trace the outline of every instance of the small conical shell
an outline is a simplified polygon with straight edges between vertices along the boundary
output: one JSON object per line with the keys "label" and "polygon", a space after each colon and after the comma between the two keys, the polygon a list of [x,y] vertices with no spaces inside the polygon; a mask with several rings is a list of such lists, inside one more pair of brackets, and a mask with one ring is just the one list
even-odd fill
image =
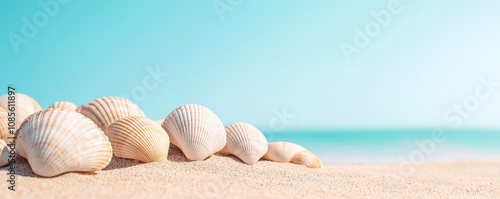
{"label": "small conical shell", "polygon": [[118,157],[138,160],[144,162],[166,161],[167,159],[170,141],[168,135],[162,127],[152,120],[142,116],[130,116],[116,121],[109,126],[105,131],[112,145],[114,156]]}
{"label": "small conical shell", "polygon": [[268,144],[268,150],[267,154],[262,157],[268,160],[279,162],[292,162],[298,164],[305,165],[311,168],[321,168],[322,164],[319,158],[301,146],[293,143],[287,142],[274,142]]}
{"label": "small conical shell", "polygon": [[226,141],[226,133],[222,122],[212,111],[207,108],[200,105],[189,104],[180,107],[170,113],[165,120],[162,126],[169,135],[171,143],[180,148],[188,159],[193,160],[203,160],[224,148]]}
{"label": "small conical shell", "polygon": [[[32,98],[24,94],[19,93],[15,93],[17,94],[10,96],[7,94],[0,96],[0,106],[5,109],[9,111],[9,103],[11,106],[15,106],[15,119],[21,124],[24,120],[26,118],[32,114],[42,109],[38,103]],[[14,96],[15,98],[15,103],[11,102],[13,101],[8,99],[11,97]]]}
{"label": "small conical shell", "polygon": [[255,165],[260,158],[267,153],[268,149],[268,145],[267,140],[263,134],[255,127],[247,123],[239,122],[240,123],[235,123],[225,127],[227,135],[227,142],[225,148],[220,152],[233,154],[249,165]]}
{"label": "small conical shell", "polygon": [[10,153],[7,145],[5,141],[0,139],[0,167],[7,165],[9,162],[9,157]]}
{"label": "small conical shell", "polygon": [[102,129],[106,129],[110,124],[120,119],[130,116],[145,116],[141,109],[137,105],[130,101],[122,98],[116,97],[104,97],[95,100],[81,107],[80,113],[91,119],[95,123]]}
{"label": "small conical shell", "polygon": [[65,101],[61,102],[56,102],[48,108],[52,108],[57,109],[57,108],[70,110],[75,110],[77,109],[76,105],[70,102],[66,102]]}
{"label": "small conical shell", "polygon": [[16,152],[27,160],[34,173],[41,176],[50,177],[64,173],[74,171],[93,171],[100,170],[106,167],[111,160],[112,154],[111,144],[102,130],[97,127],[90,119],[74,111],[57,109],[46,109],[33,114],[27,118],[21,125],[17,132],[16,148]]}

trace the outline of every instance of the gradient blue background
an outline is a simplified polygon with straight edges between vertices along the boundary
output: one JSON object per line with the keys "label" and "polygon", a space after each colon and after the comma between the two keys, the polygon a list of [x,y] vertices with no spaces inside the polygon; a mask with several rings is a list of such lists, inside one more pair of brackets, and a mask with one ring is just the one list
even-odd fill
{"label": "gradient blue background", "polygon": [[[286,107],[287,112],[295,116],[282,130],[302,129],[447,127],[451,125],[442,120],[444,112],[473,94],[481,76],[492,75],[495,80],[500,81],[500,2],[483,0],[473,2],[444,0],[440,1],[401,1],[402,12],[393,16],[389,25],[365,48],[348,63],[339,47],[343,41],[352,45],[356,27],[362,28],[374,18],[369,13],[385,9],[389,1],[243,1],[224,14],[222,21],[211,1],[146,1],[70,1],[59,9],[28,43],[21,45],[16,53],[7,36],[10,32],[20,35],[23,25],[22,16],[31,20],[34,14],[43,10],[37,1],[0,1],[0,45],[1,85],[14,84],[21,93],[31,95],[44,109],[56,101],[71,101],[79,106],[102,96],[129,96],[148,74],[147,67],[159,67],[168,74],[156,89],[148,90],[144,99],[134,100],[151,119],[162,119],[175,108],[188,103],[201,104],[213,110],[226,125],[243,120],[264,129],[269,128],[277,110]],[[466,128],[500,128],[500,88],[490,99],[481,102],[480,107],[463,123]]]}

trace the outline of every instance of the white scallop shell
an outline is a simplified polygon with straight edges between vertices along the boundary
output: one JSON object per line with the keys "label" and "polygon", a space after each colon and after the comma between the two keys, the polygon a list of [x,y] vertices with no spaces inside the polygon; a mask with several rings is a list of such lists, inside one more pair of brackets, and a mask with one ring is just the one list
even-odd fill
{"label": "white scallop shell", "polygon": [[9,157],[10,153],[6,143],[5,141],[0,139],[0,167],[7,165],[9,162]]}
{"label": "white scallop shell", "polygon": [[207,108],[200,105],[190,104],[179,107],[170,113],[165,120],[162,126],[169,135],[172,144],[173,144],[180,148],[188,159],[193,160],[203,160],[224,148],[226,141],[226,133],[222,122],[212,111]]}
{"label": "white scallop shell", "polygon": [[27,160],[34,173],[41,176],[50,177],[64,173],[74,171],[95,171],[105,168],[111,160],[112,154],[111,144],[102,130],[97,127],[90,119],[74,111],[57,109],[46,109],[33,114],[27,118],[21,125],[17,132],[16,148],[16,152]]}
{"label": "white scallop shell", "polygon": [[246,163],[250,165],[256,164],[259,159],[267,153],[268,149],[268,145],[267,140],[263,134],[255,127],[247,123],[239,122],[240,123],[235,123],[225,127],[227,136],[227,142],[225,148],[220,152],[224,153],[228,153],[232,154],[236,156]]}
{"label": "white scallop shell", "polygon": [[110,125],[108,127],[105,131],[112,145],[114,156],[119,157],[138,160],[144,162],[166,161],[168,154],[170,142],[168,135],[162,127],[152,120],[142,116],[131,116],[116,121]]}
{"label": "white scallop shell", "polygon": [[298,164],[305,165],[311,168],[321,168],[322,164],[319,158],[301,146],[293,143],[287,142],[272,142],[274,143],[269,143],[268,148],[268,153],[262,158],[269,160],[279,162],[292,162]]}
{"label": "white scallop shell", "polygon": [[[21,124],[24,120],[26,118],[32,114],[42,109],[38,103],[32,98],[24,94],[18,93],[12,96],[15,96],[15,119]],[[0,96],[0,106],[5,109],[9,110],[9,99],[7,98],[12,97],[7,94],[3,94],[5,95]],[[11,106],[13,102],[10,102]]]}
{"label": "white scallop shell", "polygon": [[106,129],[110,124],[120,119],[130,116],[145,116],[141,109],[137,105],[130,101],[122,98],[116,97],[103,97],[86,104],[81,107],[80,113],[91,119],[95,123],[102,129]]}
{"label": "white scallop shell", "polygon": [[[4,109],[0,107],[0,139],[4,140],[6,143],[10,143],[12,141],[15,134],[16,129],[19,127],[22,122],[23,121],[17,121],[9,123],[9,119],[12,119],[12,117],[9,118],[9,112],[8,112]],[[11,125],[11,127],[8,126]]]}
{"label": "white scallop shell", "polygon": [[77,106],[74,104],[70,102],[67,102],[64,101],[60,102],[56,102],[48,108],[54,108],[54,109],[58,108],[62,109],[75,110],[77,109]]}

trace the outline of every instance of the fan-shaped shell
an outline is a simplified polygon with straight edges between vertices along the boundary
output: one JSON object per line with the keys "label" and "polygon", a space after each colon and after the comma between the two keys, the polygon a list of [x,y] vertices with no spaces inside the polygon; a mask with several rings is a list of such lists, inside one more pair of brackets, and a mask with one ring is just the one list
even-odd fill
{"label": "fan-shaped shell", "polygon": [[102,129],[106,129],[110,124],[120,119],[130,116],[145,116],[141,109],[137,105],[130,101],[122,98],[116,97],[104,97],[95,100],[81,107],[80,113],[91,119],[95,123]]}
{"label": "fan-shaped shell", "polygon": [[263,134],[255,127],[247,123],[240,122],[229,125],[225,128],[227,136],[227,142],[225,148],[220,152],[224,153],[228,153],[232,154],[236,156],[246,163],[250,165],[254,165],[259,159],[267,153],[268,149],[268,145],[267,140]]}
{"label": "fan-shaped shell", "polygon": [[203,160],[224,148],[226,141],[226,133],[222,122],[212,111],[207,108],[200,105],[189,104],[180,107],[170,113],[165,120],[162,126],[169,135],[171,143],[180,148],[188,159],[193,160]]}
{"label": "fan-shaped shell", "polygon": [[28,160],[28,162],[34,173],[41,176],[50,177],[64,173],[74,171],[95,171],[105,168],[110,162],[112,155],[112,151],[111,144],[103,131],[96,126],[90,119],[74,111],[57,109],[45,109],[32,115],[23,122],[17,132],[16,149],[17,153]]}
{"label": "fan-shaped shell", "polygon": [[138,160],[144,162],[166,161],[167,159],[170,141],[168,135],[162,127],[152,120],[142,116],[130,116],[116,121],[109,126],[105,131],[112,145],[113,153],[116,157],[119,157]]}
{"label": "fan-shaped shell", "polygon": [[[9,127],[9,112],[2,108],[0,108],[0,139],[4,140],[6,143],[10,143],[12,140],[14,136],[16,130],[20,125],[23,122],[21,121],[15,121],[10,123],[11,127]],[[11,132],[12,130],[12,134]]]}
{"label": "fan-shaped shell", "polygon": [[7,165],[9,162],[9,157],[10,153],[6,143],[5,141],[0,139],[0,167]]}
{"label": "fan-shaped shell", "polygon": [[58,108],[62,109],[75,110],[77,109],[77,106],[74,104],[70,102],[67,102],[64,101],[60,102],[56,102],[48,108],[54,108],[54,109]]}
{"label": "fan-shaped shell", "polygon": [[[26,118],[32,114],[42,109],[38,103],[32,98],[27,95],[19,93],[16,93],[16,94],[12,96],[15,96],[15,119],[21,124],[24,120]],[[7,94],[3,94],[5,95],[0,96],[0,106],[5,109],[8,110],[9,103],[9,99],[7,98],[11,97]]]}
{"label": "fan-shaped shell", "polygon": [[322,164],[319,158],[301,146],[293,143],[287,142],[274,142],[268,144],[268,150],[267,154],[262,157],[268,160],[279,162],[292,162],[298,164],[305,165],[311,168],[321,168]]}

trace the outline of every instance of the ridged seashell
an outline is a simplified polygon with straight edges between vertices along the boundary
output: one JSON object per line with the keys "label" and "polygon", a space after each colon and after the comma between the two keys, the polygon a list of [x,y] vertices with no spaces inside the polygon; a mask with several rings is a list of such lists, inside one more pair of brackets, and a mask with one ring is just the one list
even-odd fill
{"label": "ridged seashell", "polygon": [[[14,134],[16,130],[20,125],[23,122],[21,121],[16,121],[10,125],[14,125],[9,129],[9,119],[7,110],[0,108],[0,139],[4,140],[6,143],[10,143],[12,140],[14,136]],[[12,129],[12,134],[10,133],[11,131]]]}
{"label": "ridged seashell", "polygon": [[70,102],[67,102],[64,101],[60,102],[56,102],[48,108],[54,108],[54,109],[58,108],[62,109],[75,110],[77,109],[76,105]]}
{"label": "ridged seashell", "polygon": [[267,140],[263,134],[255,127],[247,123],[239,122],[240,123],[235,123],[225,127],[227,135],[227,142],[225,148],[220,152],[233,154],[246,163],[250,165],[256,164],[259,159],[267,153],[268,149],[268,145]]}
{"label": "ridged seashell", "polygon": [[292,162],[298,164],[305,165],[311,168],[322,168],[322,163],[318,157],[301,146],[293,143],[287,142],[274,142],[268,144],[268,150],[267,154],[262,157],[268,160],[279,162]]}
{"label": "ridged seashell", "polygon": [[90,119],[74,111],[57,109],[45,109],[32,115],[23,122],[17,131],[16,150],[19,155],[26,158],[33,172],[41,176],[50,177],[64,173],[74,171],[95,171],[105,168],[111,160],[112,154],[111,144],[102,130],[97,127]]}
{"label": "ridged seashell", "polygon": [[86,104],[81,107],[80,113],[91,119],[95,123],[102,129],[106,129],[110,124],[120,119],[130,116],[145,116],[142,110],[135,104],[129,100],[117,97],[103,97]]}
{"label": "ridged seashell", "polygon": [[166,161],[168,154],[170,142],[168,135],[162,127],[152,120],[142,116],[131,116],[116,121],[110,125],[108,127],[105,131],[112,145],[113,150],[113,154],[117,157],[139,160],[140,161],[145,162]]}
{"label": "ridged seashell", "polygon": [[9,162],[9,157],[10,153],[6,143],[5,141],[0,139],[0,167],[7,165]]}
{"label": "ridged seashell", "polygon": [[[25,117],[26,118],[32,114],[42,109],[38,103],[32,98],[27,95],[19,93],[17,93],[14,95],[16,99],[15,102],[15,114],[15,120],[21,123],[24,121]],[[0,106],[5,109],[8,110],[9,100],[8,101],[9,95],[7,94],[3,94],[5,95],[0,96]]]}
{"label": "ridged seashell", "polygon": [[166,118],[162,126],[169,135],[171,143],[180,148],[188,159],[193,160],[203,160],[224,148],[226,141],[226,133],[222,122],[212,111],[207,108],[200,105],[189,104],[180,107],[170,113]]}

